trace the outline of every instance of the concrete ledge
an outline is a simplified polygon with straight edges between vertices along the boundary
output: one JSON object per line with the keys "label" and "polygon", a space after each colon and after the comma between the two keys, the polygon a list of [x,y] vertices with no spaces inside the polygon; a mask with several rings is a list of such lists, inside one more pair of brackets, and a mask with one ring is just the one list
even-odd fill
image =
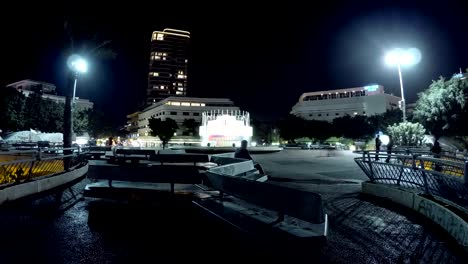
{"label": "concrete ledge", "polygon": [[371,195],[387,199],[407,207],[425,216],[448,232],[454,239],[468,251],[468,223],[461,217],[439,203],[435,202],[420,195],[420,193],[392,185],[376,184],[368,182],[364,182],[362,185],[362,192]]}
{"label": "concrete ledge", "polygon": [[50,176],[45,176],[36,178],[31,181],[11,186],[4,189],[0,190],[0,205],[8,201],[12,201],[21,198],[31,195],[43,192],[59,186],[70,182],[83,176],[87,173],[88,169],[88,164],[82,167],[68,172]]}

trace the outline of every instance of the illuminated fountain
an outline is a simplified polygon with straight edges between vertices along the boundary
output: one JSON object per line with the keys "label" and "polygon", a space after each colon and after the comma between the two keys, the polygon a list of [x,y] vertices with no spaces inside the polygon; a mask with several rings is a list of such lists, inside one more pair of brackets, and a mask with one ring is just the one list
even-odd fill
{"label": "illuminated fountain", "polygon": [[244,140],[250,141],[253,131],[250,125],[250,116],[248,112],[235,110],[215,110],[202,113],[202,121],[199,132],[202,142],[201,141],[202,146],[214,146],[218,147],[235,146],[240,146],[241,141]]}

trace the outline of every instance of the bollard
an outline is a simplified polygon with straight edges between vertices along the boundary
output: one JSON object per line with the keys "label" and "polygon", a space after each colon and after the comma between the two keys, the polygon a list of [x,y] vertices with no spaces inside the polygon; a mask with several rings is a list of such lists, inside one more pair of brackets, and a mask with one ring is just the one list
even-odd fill
{"label": "bollard", "polygon": [[464,181],[465,185],[468,185],[468,161],[465,161],[464,166]]}

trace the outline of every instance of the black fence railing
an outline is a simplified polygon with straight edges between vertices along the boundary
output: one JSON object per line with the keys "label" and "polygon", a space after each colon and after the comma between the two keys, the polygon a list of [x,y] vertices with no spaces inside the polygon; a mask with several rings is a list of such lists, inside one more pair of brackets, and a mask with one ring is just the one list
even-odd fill
{"label": "black fence railing", "polygon": [[418,154],[407,155],[399,154],[389,154],[382,152],[378,153],[374,152],[361,152],[362,157],[354,158],[356,162],[369,178],[371,182],[389,184],[394,184],[403,187],[417,189],[422,191],[426,194],[442,197],[468,209],[468,187],[467,166],[468,162],[448,159],[444,157],[439,158],[435,158]]}

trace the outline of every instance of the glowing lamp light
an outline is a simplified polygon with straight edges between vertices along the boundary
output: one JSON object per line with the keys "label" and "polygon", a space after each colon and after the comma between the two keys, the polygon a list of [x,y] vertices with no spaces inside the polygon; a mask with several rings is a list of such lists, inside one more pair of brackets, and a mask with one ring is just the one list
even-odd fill
{"label": "glowing lamp light", "polygon": [[380,135],[380,139],[382,144],[384,145],[388,145],[388,144],[390,141],[390,139],[388,135]]}
{"label": "glowing lamp light", "polygon": [[69,57],[67,61],[67,66],[68,64],[69,69],[76,73],[80,73],[83,74],[87,72],[88,70],[88,64],[86,60],[82,57],[78,55],[74,54]]}
{"label": "glowing lamp light", "polygon": [[414,65],[419,63],[421,59],[421,52],[416,48],[411,48],[409,49],[395,49],[387,53],[384,58],[387,65],[393,66],[397,66],[399,76],[401,93],[402,102],[403,122],[407,121],[406,120],[406,108],[404,102],[405,102],[404,91],[403,85],[402,70],[401,71],[402,66],[409,66]]}
{"label": "glowing lamp light", "polygon": [[395,49],[391,51],[386,54],[385,59],[386,64],[391,65],[389,66],[398,65],[408,65],[406,66],[414,65],[420,62],[421,58],[421,52],[416,48],[405,49]]}

